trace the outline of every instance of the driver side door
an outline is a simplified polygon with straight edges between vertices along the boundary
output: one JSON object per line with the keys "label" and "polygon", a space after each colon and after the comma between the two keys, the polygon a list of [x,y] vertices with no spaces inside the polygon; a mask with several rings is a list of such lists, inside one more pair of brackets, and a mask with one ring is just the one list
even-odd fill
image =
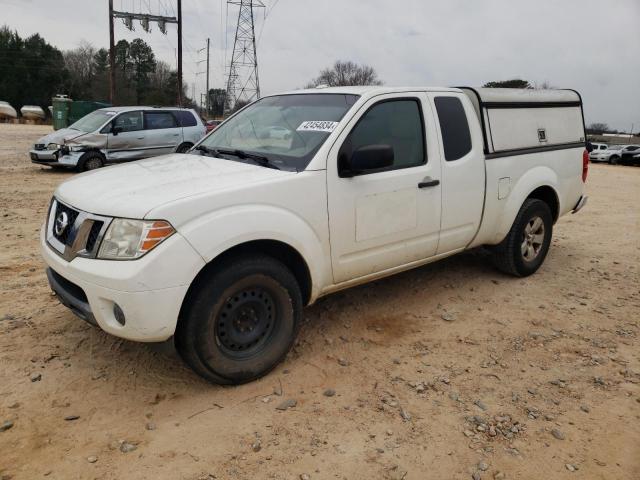
{"label": "driver side door", "polygon": [[[430,103],[424,92],[412,92],[375,97],[363,106],[349,122],[330,151],[327,164],[328,207],[333,275],[336,284],[380,273],[421,261],[435,255],[438,246],[441,210],[441,188],[439,183],[441,168],[437,140]],[[352,176],[345,176],[341,170],[342,156],[352,154],[355,150],[370,146],[391,146],[393,150],[393,164],[381,169],[356,173]]]}
{"label": "driver side door", "polygon": [[143,118],[141,110],[122,113],[112,120],[108,129],[106,157],[108,161],[118,162],[144,158],[145,149],[144,151],[145,133],[143,127]]}

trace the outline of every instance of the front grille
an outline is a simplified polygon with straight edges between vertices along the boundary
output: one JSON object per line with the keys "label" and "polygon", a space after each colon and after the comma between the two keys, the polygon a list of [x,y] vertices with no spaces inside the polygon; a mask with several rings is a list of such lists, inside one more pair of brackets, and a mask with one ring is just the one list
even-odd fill
{"label": "front grille", "polygon": [[45,150],[47,148],[46,144],[41,143],[37,143],[34,145],[34,149],[37,150]]}
{"label": "front grille", "polygon": [[[78,256],[86,258],[95,258],[102,238],[112,219],[108,217],[94,214],[80,210],[65,204],[54,198],[49,211],[46,232],[46,238],[49,246],[65,259],[69,261]],[[59,223],[64,221],[66,215],[66,228]],[[59,233],[56,232],[56,224],[58,224]]]}
{"label": "front grille", "polygon": [[101,230],[105,222],[99,221],[94,221],[87,239],[87,242],[85,248],[87,251],[92,252],[95,246]]}
{"label": "front grille", "polygon": [[[52,225],[52,229],[54,237],[63,244],[66,245],[73,226],[79,214],[77,210],[71,208],[57,201],[57,206],[55,214],[53,218],[54,225]],[[59,217],[62,213],[66,213],[68,221],[67,227],[62,231],[60,235],[57,234],[56,231],[55,223]]]}

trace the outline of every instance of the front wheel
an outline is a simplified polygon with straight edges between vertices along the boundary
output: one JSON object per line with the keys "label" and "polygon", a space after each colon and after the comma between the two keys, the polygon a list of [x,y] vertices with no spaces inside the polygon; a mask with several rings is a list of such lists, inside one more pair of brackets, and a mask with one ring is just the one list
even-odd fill
{"label": "front wheel", "polygon": [[527,199],[522,206],[506,238],[494,248],[493,255],[494,263],[499,270],[512,275],[522,277],[530,275],[537,271],[543,262],[548,252],[551,242],[553,223],[552,215],[549,206],[543,201],[536,199]]}
{"label": "front wheel", "polygon": [[104,164],[104,160],[101,154],[96,152],[87,152],[81,157],[77,168],[81,172],[93,170],[103,167]]}
{"label": "front wheel", "polygon": [[609,159],[609,164],[613,165],[617,165],[618,163],[619,158],[616,156],[611,156]]}
{"label": "front wheel", "polygon": [[213,383],[226,384],[239,384],[251,381],[265,375],[283,360],[293,344],[299,328],[302,308],[302,296],[296,279],[287,267],[273,258],[260,255],[226,259],[198,280],[189,296],[175,335],[176,348],[187,364],[198,374]]}
{"label": "front wheel", "polygon": [[184,143],[180,145],[179,145],[176,150],[176,153],[180,153],[183,154],[189,151],[190,147],[191,149],[193,145],[189,143]]}

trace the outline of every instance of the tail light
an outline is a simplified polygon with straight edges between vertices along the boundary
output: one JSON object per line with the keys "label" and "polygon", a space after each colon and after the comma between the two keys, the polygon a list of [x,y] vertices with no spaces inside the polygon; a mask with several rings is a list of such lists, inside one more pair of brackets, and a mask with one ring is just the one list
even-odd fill
{"label": "tail light", "polygon": [[583,183],[586,182],[587,176],[588,176],[589,164],[589,154],[586,148],[583,152],[583,162],[582,175],[582,179]]}

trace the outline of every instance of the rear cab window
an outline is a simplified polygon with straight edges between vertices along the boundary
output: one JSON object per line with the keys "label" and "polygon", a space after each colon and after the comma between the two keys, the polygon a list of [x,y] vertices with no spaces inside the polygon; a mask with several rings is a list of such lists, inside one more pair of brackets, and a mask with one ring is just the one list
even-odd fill
{"label": "rear cab window", "polygon": [[442,137],[443,147],[446,161],[454,161],[463,157],[472,150],[472,144],[469,126],[464,107],[461,101],[458,97],[448,96],[439,96],[434,99]]}

